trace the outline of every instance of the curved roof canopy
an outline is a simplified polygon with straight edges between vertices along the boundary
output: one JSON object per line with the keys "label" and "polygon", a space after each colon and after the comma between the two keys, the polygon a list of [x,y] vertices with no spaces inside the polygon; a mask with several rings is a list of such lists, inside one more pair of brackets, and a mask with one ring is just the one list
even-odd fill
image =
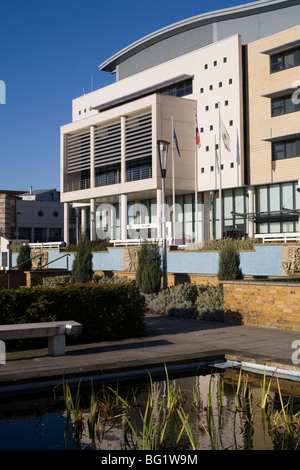
{"label": "curved roof canopy", "polygon": [[117,65],[123,62],[137,53],[165,39],[176,35],[183,32],[209,24],[252,15],[287,7],[298,4],[300,0],[259,0],[259,1],[238,6],[209,12],[192,17],[170,25],[154,32],[138,40],[115,54],[100,65],[99,69],[103,71],[107,71],[111,73],[115,73]]}

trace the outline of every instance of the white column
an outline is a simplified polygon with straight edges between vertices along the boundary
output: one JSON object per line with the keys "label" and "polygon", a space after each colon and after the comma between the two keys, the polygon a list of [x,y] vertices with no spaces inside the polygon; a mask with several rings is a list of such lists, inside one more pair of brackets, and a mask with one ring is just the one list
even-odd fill
{"label": "white column", "polygon": [[126,240],[127,238],[127,195],[123,194],[120,197],[120,236],[121,240]]}
{"label": "white column", "polygon": [[248,214],[249,212],[248,219],[248,235],[251,239],[254,235],[254,216],[252,215],[254,212],[254,188],[253,186],[249,186],[248,189]]}
{"label": "white column", "polygon": [[92,241],[96,240],[96,207],[95,200],[96,199],[92,198],[90,200],[90,240]]}
{"label": "white column", "polygon": [[65,134],[61,133],[60,144],[60,182],[61,192],[67,192],[68,188],[67,187],[67,137]]}
{"label": "white column", "polygon": [[69,203],[64,203],[64,242],[67,244],[65,245],[69,245]]}
{"label": "white column", "polygon": [[95,126],[91,126],[90,129],[90,188],[94,188],[95,186],[95,173],[94,154],[94,148],[95,148],[94,144],[95,140]]}
{"label": "white column", "polygon": [[125,139],[126,133],[126,118],[125,116],[121,116],[121,183],[125,183],[126,181],[126,157],[125,159],[126,153],[126,137]]}
{"label": "white column", "polygon": [[81,233],[85,235],[86,233],[86,208],[84,207],[82,208],[81,209]]}

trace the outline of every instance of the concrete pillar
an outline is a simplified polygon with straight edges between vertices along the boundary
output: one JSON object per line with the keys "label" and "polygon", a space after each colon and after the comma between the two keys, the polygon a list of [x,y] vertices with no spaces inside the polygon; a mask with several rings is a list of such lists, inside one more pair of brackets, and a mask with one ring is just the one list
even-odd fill
{"label": "concrete pillar", "polygon": [[90,239],[91,241],[95,241],[96,239],[96,205],[95,200],[96,199],[92,198],[90,200]]}
{"label": "concrete pillar", "polygon": [[64,203],[64,243],[65,241],[66,245],[69,245],[70,240],[69,239],[69,203]]}
{"label": "concrete pillar", "polygon": [[127,238],[127,195],[123,194],[120,197],[120,236],[121,240],[126,240]]}
{"label": "concrete pillar", "polygon": [[250,238],[254,237],[254,216],[251,214],[254,214],[254,188],[253,186],[249,186],[248,189],[248,214],[249,212],[248,221],[248,235]]}
{"label": "concrete pillar", "polygon": [[121,183],[125,183],[126,181],[126,117],[122,115],[121,120]]}
{"label": "concrete pillar", "polygon": [[95,154],[94,150],[95,146],[94,147],[95,139],[95,126],[91,126],[90,129],[90,188],[94,188],[95,186],[95,167],[94,160]]}
{"label": "concrete pillar", "polygon": [[84,207],[82,208],[81,209],[81,233],[85,235],[86,233],[86,208]]}

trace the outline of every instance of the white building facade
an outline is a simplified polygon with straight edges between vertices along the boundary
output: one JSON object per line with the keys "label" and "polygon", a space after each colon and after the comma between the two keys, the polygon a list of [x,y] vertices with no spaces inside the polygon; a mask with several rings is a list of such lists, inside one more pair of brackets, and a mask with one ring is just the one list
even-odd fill
{"label": "white building facade", "polygon": [[[73,100],[72,122],[61,127],[61,200],[64,204],[64,241],[68,244],[70,240],[69,229],[70,206],[79,210],[81,229],[89,234],[91,240],[113,240],[120,243],[145,239],[159,240],[162,235],[162,223],[166,221],[169,244],[182,244],[227,236],[254,236],[255,224],[248,214],[254,211],[254,191],[247,176],[248,159],[247,142],[247,64],[245,53],[247,43],[281,30],[297,21],[294,14],[300,13],[297,2],[290,0],[268,2],[264,0],[243,6],[202,15],[163,29],[131,45],[101,65],[99,69],[116,74],[117,82]],[[170,142],[166,180],[166,218],[162,217],[164,199],[157,144],[160,139]],[[178,149],[174,138],[176,134]]]}

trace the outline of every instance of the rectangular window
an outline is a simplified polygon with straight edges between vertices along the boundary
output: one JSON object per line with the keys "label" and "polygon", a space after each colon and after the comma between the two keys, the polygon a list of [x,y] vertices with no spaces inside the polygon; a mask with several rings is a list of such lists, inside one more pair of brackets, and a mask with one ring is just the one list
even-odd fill
{"label": "rectangular window", "polygon": [[186,80],[185,80],[164,88],[163,88],[157,92],[159,92],[164,95],[173,96],[179,97],[186,96],[193,93],[193,83],[192,79],[188,79]]}
{"label": "rectangular window", "polygon": [[290,141],[276,142],[272,144],[272,160],[278,160],[300,156],[300,139],[295,139]]}
{"label": "rectangular window", "polygon": [[274,117],[279,115],[288,114],[294,112],[300,111],[300,104],[294,103],[291,96],[285,96],[285,97],[273,99],[271,101],[271,116]]}
{"label": "rectangular window", "polygon": [[272,55],[270,58],[270,73],[274,73],[300,65],[300,48],[298,47],[276,54]]}

